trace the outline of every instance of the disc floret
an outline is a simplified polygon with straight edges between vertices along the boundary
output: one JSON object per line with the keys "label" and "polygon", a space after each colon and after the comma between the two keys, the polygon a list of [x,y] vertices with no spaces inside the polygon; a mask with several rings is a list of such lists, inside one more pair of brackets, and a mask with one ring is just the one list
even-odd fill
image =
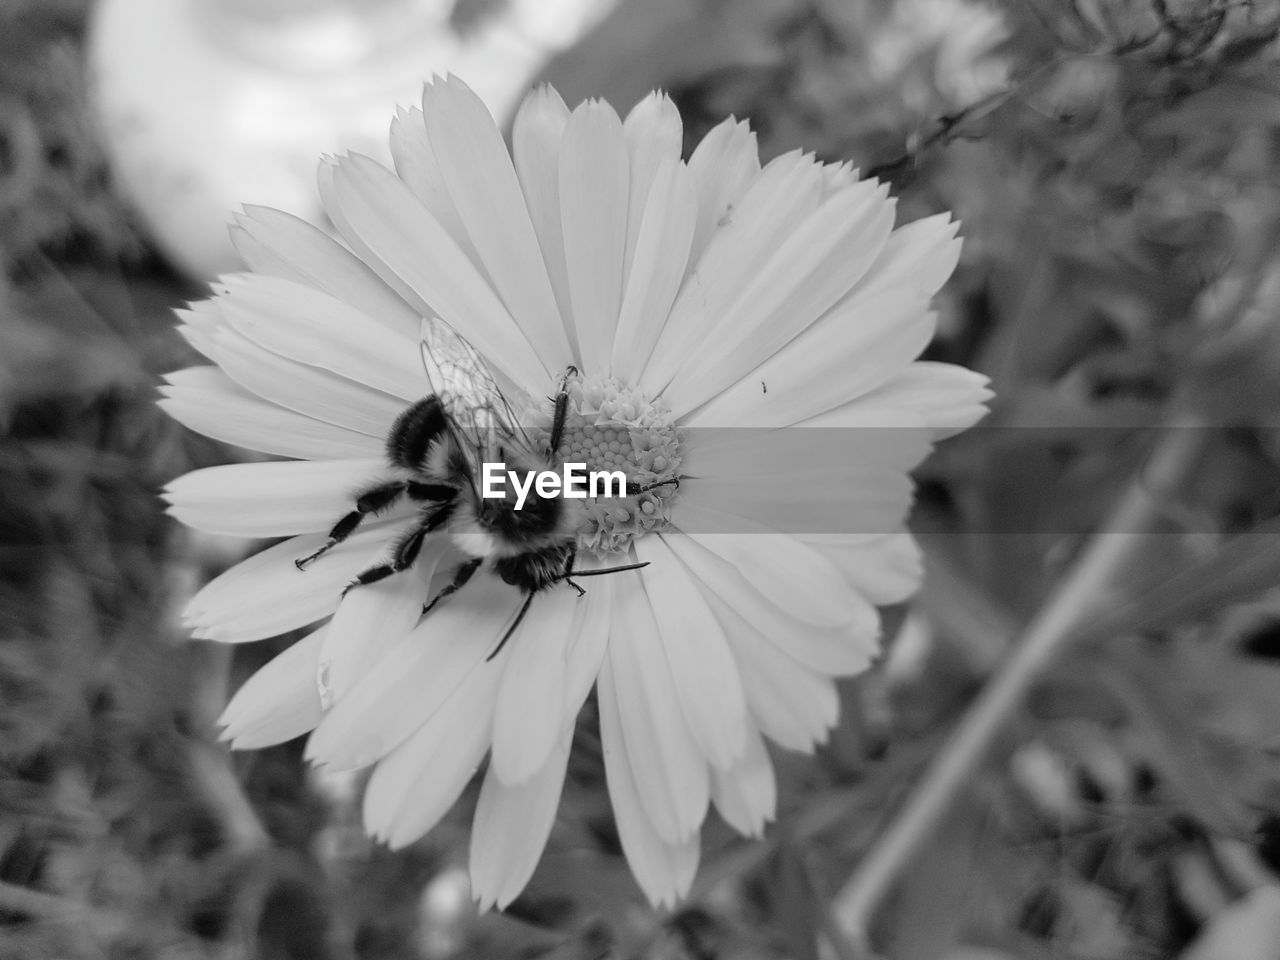
{"label": "disc floret", "polygon": [[[566,383],[569,400],[562,443],[553,459],[559,462],[585,463],[587,471],[622,471],[626,476],[627,498],[589,498],[584,501],[587,518],[579,533],[579,549],[602,555],[626,550],[635,538],[669,526],[671,503],[677,495],[676,477],[680,466],[680,438],[672,415],[660,399],[650,399],[637,390],[613,378],[574,376]],[[540,417],[539,425],[549,437],[550,417]]]}

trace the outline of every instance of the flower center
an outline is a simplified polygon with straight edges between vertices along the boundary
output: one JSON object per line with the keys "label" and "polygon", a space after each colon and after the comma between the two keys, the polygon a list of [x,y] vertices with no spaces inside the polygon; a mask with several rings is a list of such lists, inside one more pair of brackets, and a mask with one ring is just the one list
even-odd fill
{"label": "flower center", "polygon": [[[627,498],[607,497],[584,499],[587,518],[579,532],[579,549],[601,554],[626,550],[635,538],[670,525],[670,506],[678,491],[674,481],[680,464],[680,439],[671,414],[660,401],[651,400],[633,388],[611,378],[577,376],[568,382],[569,401],[561,446],[552,459],[558,462],[585,463],[587,471],[622,471],[626,476]],[[539,420],[548,438],[552,419],[547,413]]]}

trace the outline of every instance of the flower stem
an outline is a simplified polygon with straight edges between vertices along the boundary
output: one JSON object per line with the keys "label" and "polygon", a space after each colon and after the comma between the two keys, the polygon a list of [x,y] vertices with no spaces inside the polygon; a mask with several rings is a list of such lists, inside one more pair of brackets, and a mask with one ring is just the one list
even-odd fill
{"label": "flower stem", "polygon": [[1037,678],[1067,648],[1085,620],[1099,611],[1100,599],[1112,595],[1120,573],[1136,559],[1146,536],[1162,514],[1158,501],[1178,489],[1189,470],[1198,462],[1208,430],[1198,420],[1178,416],[1162,427],[1146,469],[1132,481],[1110,516],[1023,632],[1007,660],[970,707],[953,736],[939,752],[898,813],[833,900],[836,927],[849,939],[854,955],[869,955],[868,931],[872,916],[898,876],[912,861],[981,764],[992,745]]}

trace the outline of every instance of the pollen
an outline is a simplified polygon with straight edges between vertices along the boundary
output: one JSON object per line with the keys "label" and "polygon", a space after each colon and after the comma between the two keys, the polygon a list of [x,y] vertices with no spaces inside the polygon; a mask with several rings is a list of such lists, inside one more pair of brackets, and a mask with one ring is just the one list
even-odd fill
{"label": "pollen", "polygon": [[[560,462],[584,462],[587,471],[622,471],[626,476],[628,498],[589,498],[584,501],[587,518],[579,534],[579,549],[601,554],[624,551],[636,537],[665,529],[669,525],[671,505],[679,490],[675,481],[680,465],[680,438],[673,417],[660,400],[651,399],[616,379],[601,377],[573,377],[568,384],[569,401],[563,438],[555,459]],[[551,416],[540,414],[538,424],[549,438]]]}

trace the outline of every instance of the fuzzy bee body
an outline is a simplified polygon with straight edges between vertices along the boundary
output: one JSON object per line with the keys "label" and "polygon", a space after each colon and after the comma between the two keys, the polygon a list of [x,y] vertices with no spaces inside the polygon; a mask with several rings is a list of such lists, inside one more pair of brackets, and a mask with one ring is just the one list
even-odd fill
{"label": "fuzzy bee body", "polygon": [[[346,589],[376,582],[412,566],[428,534],[444,532],[469,559],[459,564],[449,585],[424,604],[423,614],[463,586],[487,562],[491,572],[526,595],[520,612],[490,656],[496,656],[519,624],[535,595],[563,580],[582,593],[573,580],[578,531],[583,516],[580,503],[559,497],[540,497],[532,488],[518,511],[510,488],[503,499],[482,497],[479,479],[484,462],[502,462],[519,476],[551,468],[563,432],[568,400],[567,385],[576,370],[567,370],[554,404],[550,443],[538,448],[517,423],[509,405],[475,348],[437,318],[422,321],[421,353],[432,392],[412,405],[397,418],[386,439],[386,459],[399,478],[378,483],[356,494],[354,509],[336,522],[324,547],[295,562],[301,570],[351,534],[368,515],[383,512],[405,497],[422,504],[416,525],[394,546],[389,560],[362,571]],[[576,573],[578,577],[639,568],[645,564],[628,565]]]}

